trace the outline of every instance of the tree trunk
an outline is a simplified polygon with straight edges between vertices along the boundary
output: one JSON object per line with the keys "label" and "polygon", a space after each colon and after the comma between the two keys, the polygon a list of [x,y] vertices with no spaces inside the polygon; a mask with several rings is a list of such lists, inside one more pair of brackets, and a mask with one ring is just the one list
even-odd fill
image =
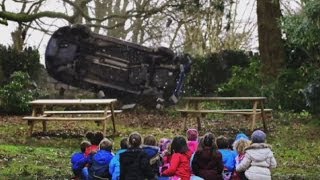
{"label": "tree trunk", "polygon": [[280,6],[279,0],[257,0],[257,10],[258,26],[258,30],[259,48],[262,64],[262,73],[264,77],[264,83],[267,83],[275,79],[279,73],[284,63],[285,59],[284,43],[281,37],[281,32],[279,22],[279,18],[281,17]]}

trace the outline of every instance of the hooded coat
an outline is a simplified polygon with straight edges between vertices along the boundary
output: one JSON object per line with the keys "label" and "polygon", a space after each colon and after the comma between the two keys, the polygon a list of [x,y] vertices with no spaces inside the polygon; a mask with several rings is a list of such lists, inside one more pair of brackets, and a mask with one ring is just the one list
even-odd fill
{"label": "hooded coat", "polygon": [[109,164],[112,159],[114,155],[109,151],[105,150],[99,150],[97,153],[92,156],[91,165],[89,169],[89,176],[92,177],[104,177],[102,178],[110,177],[109,170]]}
{"label": "hooded coat", "polygon": [[175,153],[172,155],[169,168],[165,170],[162,174],[166,176],[176,176],[180,178],[182,180],[190,180],[191,174],[190,160],[192,155],[192,153],[190,150],[185,153]]}
{"label": "hooded coat", "polygon": [[142,147],[143,151],[147,154],[152,170],[155,176],[157,175],[158,177],[159,173],[159,168],[161,163],[160,160],[160,152],[159,154],[160,148],[156,146],[143,145]]}
{"label": "hooded coat", "polygon": [[224,166],[222,160],[222,154],[218,151],[213,152],[211,147],[206,147],[201,150],[202,151],[197,151],[194,155],[192,162],[192,170],[195,175],[205,179],[206,180],[212,180],[210,179],[218,180],[223,180],[222,173]]}
{"label": "hooded coat", "polygon": [[140,148],[130,148],[124,152],[120,154],[120,180],[136,180],[153,179],[154,177],[151,166],[150,165],[148,155]]}
{"label": "hooded coat", "polygon": [[271,150],[271,146],[267,144],[263,143],[252,143],[245,151],[245,155],[243,159],[240,164],[236,166],[236,171],[240,172],[245,171],[245,173],[246,177],[250,180],[257,180],[255,179],[264,180],[271,180],[271,173],[270,169],[275,168],[277,164],[272,151]]}

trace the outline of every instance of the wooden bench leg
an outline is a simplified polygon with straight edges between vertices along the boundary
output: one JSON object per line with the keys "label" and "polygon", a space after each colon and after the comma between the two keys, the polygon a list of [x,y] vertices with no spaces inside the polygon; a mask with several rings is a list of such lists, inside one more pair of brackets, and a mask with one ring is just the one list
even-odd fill
{"label": "wooden bench leg", "polygon": [[113,135],[115,135],[116,131],[115,120],[115,116],[113,104],[111,103],[110,107],[111,109],[111,117],[113,128]]}
{"label": "wooden bench leg", "polygon": [[258,103],[258,101],[255,101],[253,107],[252,123],[251,126],[251,131],[252,133],[255,127],[256,121],[256,111]]}
{"label": "wooden bench leg", "polygon": [[103,132],[106,137],[106,128],[107,124],[107,120],[106,118],[103,122]]}
{"label": "wooden bench leg", "polygon": [[198,131],[201,131],[201,117],[200,116],[202,115],[196,117],[197,121],[197,125]]}
{"label": "wooden bench leg", "polygon": [[42,121],[43,128],[43,132],[46,133],[47,131],[47,123],[44,119],[44,121]]}
{"label": "wooden bench leg", "polygon": [[187,129],[187,123],[188,119],[187,114],[183,113],[181,113],[181,116],[184,117],[184,121],[183,128],[186,132]]}
{"label": "wooden bench leg", "polygon": [[267,126],[265,119],[267,119],[265,117],[264,104],[262,101],[260,105],[261,107],[261,117],[263,124],[264,131],[267,132],[268,131]]}
{"label": "wooden bench leg", "polygon": [[34,125],[34,121],[32,120],[28,120],[29,132],[28,131],[30,138],[32,135]]}

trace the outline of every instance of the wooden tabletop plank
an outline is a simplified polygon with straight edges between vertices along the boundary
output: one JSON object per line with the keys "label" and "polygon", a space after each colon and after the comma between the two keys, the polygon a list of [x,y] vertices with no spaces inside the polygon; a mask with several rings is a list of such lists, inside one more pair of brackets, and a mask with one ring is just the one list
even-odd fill
{"label": "wooden tabletop plank", "polygon": [[86,104],[109,104],[117,101],[117,99],[40,99],[29,102],[29,103],[35,105],[69,105]]}
{"label": "wooden tabletop plank", "polygon": [[252,101],[257,100],[266,100],[266,97],[185,97],[181,98],[184,100],[201,101],[212,101],[227,100],[225,101],[230,100],[254,100]]}

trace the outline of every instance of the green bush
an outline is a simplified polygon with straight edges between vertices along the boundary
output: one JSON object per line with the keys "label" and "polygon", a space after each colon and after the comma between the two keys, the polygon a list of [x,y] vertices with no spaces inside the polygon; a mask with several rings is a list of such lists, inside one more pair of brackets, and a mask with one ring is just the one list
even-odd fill
{"label": "green bush", "polygon": [[0,46],[0,65],[4,80],[8,80],[13,72],[17,71],[21,71],[26,72],[30,75],[33,80],[37,80],[39,72],[41,67],[39,59],[40,57],[38,51],[31,48],[30,47],[25,49],[21,52],[18,51],[10,47]]}
{"label": "green bush", "polygon": [[205,96],[214,94],[217,89],[219,84],[226,82],[231,76],[231,68],[236,65],[242,67],[247,65],[249,61],[248,56],[242,51],[238,51],[226,50],[218,53],[214,53],[203,56],[198,56],[194,58],[192,66],[191,73],[189,74],[187,82],[185,88],[188,95],[199,96]]}
{"label": "green bush", "polygon": [[[226,83],[220,85],[218,89],[219,96],[266,96],[268,100],[268,107],[278,109],[300,112],[304,110],[312,111],[312,107],[307,106],[305,95],[305,89],[309,83],[314,81],[318,77],[320,76],[320,70],[315,67],[307,65],[303,65],[299,67],[289,67],[283,70],[280,74],[275,81],[269,84],[263,85],[260,73],[261,64],[259,60],[254,58],[251,61],[248,67],[234,67],[232,70],[232,76],[230,80]],[[248,104],[242,103],[238,103],[238,106],[245,106]],[[313,94],[312,98],[315,99]]]}
{"label": "green bush", "polygon": [[29,108],[28,102],[34,99],[38,95],[37,90],[33,85],[28,74],[20,71],[16,72],[14,72],[10,78],[11,81],[0,89],[0,101],[1,113],[12,114],[22,114],[26,113],[30,111],[30,106]]}

